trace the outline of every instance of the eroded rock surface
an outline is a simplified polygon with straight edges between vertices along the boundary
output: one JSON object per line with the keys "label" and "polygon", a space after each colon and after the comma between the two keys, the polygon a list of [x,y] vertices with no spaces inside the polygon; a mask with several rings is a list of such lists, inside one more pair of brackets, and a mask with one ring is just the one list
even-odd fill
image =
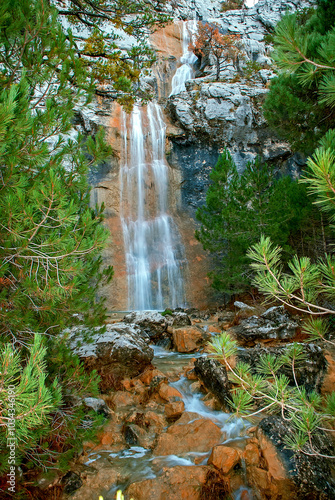
{"label": "eroded rock surface", "polygon": [[[331,461],[320,456],[311,456],[301,453],[295,453],[285,447],[285,438],[293,432],[289,422],[284,420],[280,417],[272,417],[264,418],[258,426],[257,435],[263,456],[267,464],[267,469],[272,478],[271,482],[279,487],[278,493],[282,495],[283,500],[289,500],[294,497],[302,500],[307,498],[323,500],[335,498],[335,483],[332,478],[331,469]],[[321,454],[328,455],[334,455],[334,450],[329,441],[329,437],[325,435],[321,430],[318,434],[314,434],[312,438],[313,445]],[[310,448],[309,453],[313,453]]]}
{"label": "eroded rock surface", "polygon": [[253,341],[257,339],[290,339],[294,337],[299,324],[291,318],[282,305],[277,307],[273,307],[264,312],[261,316],[254,316],[241,320],[239,325],[232,328],[232,332],[235,334],[237,339],[241,341]]}
{"label": "eroded rock surface", "polygon": [[109,324],[105,328],[99,327],[94,328],[91,336],[89,330],[79,327],[75,327],[68,331],[70,346],[74,353],[78,355],[84,362],[87,369],[96,369],[108,385],[108,377],[111,377],[110,383],[113,385],[113,380],[124,378],[128,376],[136,376],[144,370],[146,366],[150,365],[154,355],[153,349],[148,344],[149,338],[143,334],[142,330],[137,326],[124,323]]}
{"label": "eroded rock surface", "polygon": [[196,360],[194,364],[194,371],[197,376],[202,382],[208,391],[209,390],[214,395],[222,405],[226,406],[227,402],[230,397],[230,389],[231,385],[229,381],[226,368],[216,359],[205,357],[201,357]]}

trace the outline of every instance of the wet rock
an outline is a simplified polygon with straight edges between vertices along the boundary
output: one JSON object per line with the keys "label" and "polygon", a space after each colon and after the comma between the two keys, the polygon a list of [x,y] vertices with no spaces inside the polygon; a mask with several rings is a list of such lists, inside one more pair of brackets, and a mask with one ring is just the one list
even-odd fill
{"label": "wet rock", "polygon": [[186,326],[191,325],[191,321],[188,315],[184,312],[177,312],[179,313],[175,313],[173,318],[172,325],[175,328],[183,327]]}
{"label": "wet rock", "polygon": [[253,466],[258,467],[260,463],[260,451],[258,445],[254,443],[248,443],[245,448],[243,454],[246,466]]}
{"label": "wet rock", "polygon": [[226,368],[216,359],[205,357],[201,357],[196,360],[194,366],[194,370],[199,379],[200,379],[206,388],[208,390],[216,397],[221,404],[225,406],[230,398],[230,389],[231,385],[229,381]]}
{"label": "wet rock", "polygon": [[84,402],[85,406],[92,409],[98,414],[100,414],[107,418],[111,417],[111,412],[109,408],[103,399],[97,398],[87,397],[89,398],[84,398],[83,402]]}
{"label": "wet rock", "polygon": [[123,317],[123,322],[137,325],[143,331],[149,335],[150,339],[153,339],[160,335],[166,331],[168,325],[168,321],[163,315],[158,312],[148,311],[135,311]]}
{"label": "wet rock", "polygon": [[158,392],[160,397],[166,401],[171,402],[176,400],[177,399],[182,399],[182,394],[176,389],[165,383],[162,383],[159,388]]}
{"label": "wet rock", "polygon": [[134,424],[126,424],[124,427],[124,434],[126,442],[131,446],[138,445],[145,448],[148,448],[150,441],[149,437],[147,433],[143,428],[138,425]]}
{"label": "wet rock", "polygon": [[[284,420],[280,417],[273,416],[264,419],[260,422],[257,432],[257,436],[262,454],[265,461],[268,473],[271,477],[271,484],[275,484],[280,492],[283,499],[290,500],[293,496],[300,499],[311,498],[322,500],[335,499],[335,484],[332,478],[331,469],[332,465],[331,460],[318,456],[311,456],[301,453],[295,453],[285,447],[285,439],[293,430],[289,422]],[[334,455],[334,450],[330,443],[329,437],[324,432],[320,431],[312,436],[313,447],[325,455]]]}
{"label": "wet rock", "polygon": [[253,341],[257,339],[289,339],[293,338],[299,325],[291,319],[289,315],[282,305],[278,307],[273,307],[264,312],[260,317],[254,316],[241,320],[240,324],[231,329],[239,341]]}
{"label": "wet rock", "polygon": [[241,459],[240,455],[237,450],[224,445],[220,445],[214,447],[208,460],[208,464],[211,464],[218,469],[225,475],[229,474],[234,467],[239,464]]}
{"label": "wet rock", "polygon": [[[320,347],[314,344],[304,344],[304,353],[306,357],[305,361],[296,362],[295,367],[295,374],[298,384],[304,386],[308,393],[313,390],[320,391],[320,390],[327,366],[327,361]],[[272,354],[277,358],[285,353],[287,346],[265,347],[259,344],[258,344],[255,348],[246,349],[238,352],[237,360],[245,362],[249,364],[253,373],[257,373],[256,366],[262,356],[268,354]],[[285,366],[280,369],[280,373],[285,374],[290,381],[290,385],[295,385],[294,375],[290,366]]]}
{"label": "wet rock", "polygon": [[173,343],[176,350],[181,353],[189,353],[197,351],[202,344],[208,339],[208,335],[206,335],[202,329],[195,326],[186,326],[186,327],[175,329],[173,332]]}
{"label": "wet rock", "polygon": [[79,475],[71,471],[70,471],[64,475],[61,480],[61,482],[64,486],[64,493],[67,494],[72,494],[82,486],[83,482]]}
{"label": "wet rock", "polygon": [[201,488],[205,484],[209,468],[206,466],[194,466],[190,467],[184,466],[178,466],[163,470],[163,474],[157,478],[149,479],[131,484],[126,491],[127,498],[133,498],[137,500],[146,500],[150,499],[161,500],[178,500],[182,499],[193,500],[200,500]]}
{"label": "wet rock", "polygon": [[138,326],[124,323],[108,324],[105,329],[99,327],[93,329],[92,335],[88,341],[89,330],[76,327],[67,332],[69,336],[70,346],[75,354],[77,354],[84,362],[86,368],[90,370],[96,369],[103,380],[105,389],[109,387],[115,387],[116,381],[128,377],[133,377],[142,372],[146,366],[150,365],[154,355],[153,349],[148,344],[148,339],[143,337],[143,333]]}
{"label": "wet rock", "polygon": [[181,418],[168,428],[167,432],[159,436],[156,447],[154,448],[153,453],[158,456],[175,455],[185,454],[191,451],[202,452],[208,451],[214,446],[220,442],[222,438],[222,433],[219,427],[210,420],[203,418],[199,418],[199,414],[187,412],[183,414]]}
{"label": "wet rock", "polygon": [[113,470],[110,466],[110,463],[108,467],[104,464],[100,464],[94,461],[95,469],[95,474],[90,476],[85,479],[85,483],[83,487],[77,491],[71,496],[71,500],[87,500],[98,499],[102,492],[107,492],[111,487],[119,478],[119,474],[117,470]]}
{"label": "wet rock", "polygon": [[174,401],[176,402],[172,402],[165,405],[165,412],[166,418],[171,419],[178,419],[184,411],[185,410],[185,406],[183,401]]}

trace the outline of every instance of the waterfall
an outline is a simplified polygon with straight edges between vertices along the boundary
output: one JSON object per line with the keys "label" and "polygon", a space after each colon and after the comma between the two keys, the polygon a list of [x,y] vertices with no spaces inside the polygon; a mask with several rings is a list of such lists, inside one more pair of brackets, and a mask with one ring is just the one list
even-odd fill
{"label": "waterfall", "polygon": [[121,220],[123,229],[128,279],[128,310],[146,310],[172,308],[185,305],[185,300],[183,278],[185,263],[184,251],[177,227],[168,211],[168,167],[165,160],[165,125],[160,107],[157,103],[150,103],[145,109],[135,105],[130,116],[123,112],[123,156],[121,168]]}
{"label": "waterfall", "polygon": [[193,52],[189,50],[189,46],[192,36],[196,33],[197,29],[197,20],[193,20],[189,21],[183,21],[183,54],[180,60],[181,66],[177,70],[172,80],[172,88],[170,96],[186,90],[185,82],[193,77],[193,65],[197,59]]}

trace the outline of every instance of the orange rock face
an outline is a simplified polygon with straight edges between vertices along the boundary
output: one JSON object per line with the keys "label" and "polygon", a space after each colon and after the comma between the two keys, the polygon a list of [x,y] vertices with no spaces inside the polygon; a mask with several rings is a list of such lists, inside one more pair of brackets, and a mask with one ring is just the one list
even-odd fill
{"label": "orange rock face", "polygon": [[244,454],[244,458],[247,466],[251,465],[252,466],[258,466],[260,462],[260,452],[258,446],[254,443],[250,443],[245,447]]}
{"label": "orange rock face", "polygon": [[214,447],[210,456],[208,460],[208,464],[212,464],[224,474],[228,474],[240,461],[240,455],[235,449],[222,445]]}
{"label": "orange rock face", "polygon": [[198,500],[200,499],[202,485],[206,482],[206,478],[209,468],[206,466],[195,466],[191,467],[183,466],[177,466],[165,470],[162,476],[156,478],[134,483],[126,490],[127,498],[131,498],[134,500]]}
{"label": "orange rock face", "polygon": [[[201,418],[196,414],[188,413],[184,414],[176,423],[169,427],[166,433],[159,436],[156,447],[153,451],[154,455],[163,456],[175,454],[177,455],[190,452],[190,451],[203,452],[209,451],[210,449],[221,441],[222,437],[221,429],[208,419]],[[187,419],[192,419],[188,423]]]}
{"label": "orange rock face", "polygon": [[162,383],[159,389],[159,396],[166,401],[172,401],[176,399],[174,398],[178,398],[182,399],[182,396],[180,392],[176,389],[172,387],[165,383]]}
{"label": "orange rock face", "polygon": [[203,338],[203,333],[201,329],[193,326],[185,327],[179,328],[174,330],[173,335],[173,342],[175,347],[178,352],[183,353],[189,353],[198,350],[200,344]]}
{"label": "orange rock face", "polygon": [[172,402],[166,405],[165,408],[165,414],[167,418],[176,418],[180,416],[183,412],[185,408],[184,402],[182,401],[175,401],[177,402]]}
{"label": "orange rock face", "polygon": [[156,31],[152,34],[150,38],[154,48],[158,51],[160,55],[165,56],[173,56],[178,60],[182,55],[182,23],[173,23],[168,25],[163,28]]}

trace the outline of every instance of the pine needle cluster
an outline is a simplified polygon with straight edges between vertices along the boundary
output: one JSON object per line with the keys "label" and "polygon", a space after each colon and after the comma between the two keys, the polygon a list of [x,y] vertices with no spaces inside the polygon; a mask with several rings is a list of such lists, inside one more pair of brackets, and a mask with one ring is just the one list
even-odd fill
{"label": "pine needle cluster", "polygon": [[[228,370],[229,378],[234,385],[229,403],[234,414],[242,418],[252,419],[261,415],[279,414],[295,430],[286,437],[286,447],[296,452],[300,452],[310,455],[325,456],[315,447],[313,436],[320,431],[331,431],[335,421],[335,392],[323,398],[317,391],[307,392],[303,385],[299,385],[296,372],[297,368],[305,363],[307,359],[303,344],[294,343],[287,345],[282,355],[278,356],[268,353],[260,357],[259,361],[252,367],[247,363],[238,361],[233,368],[231,357],[237,353],[237,344],[228,333],[224,332],[217,336],[208,344],[212,353],[223,361]],[[289,369],[292,373],[293,385],[287,376],[281,372],[285,369]]]}

